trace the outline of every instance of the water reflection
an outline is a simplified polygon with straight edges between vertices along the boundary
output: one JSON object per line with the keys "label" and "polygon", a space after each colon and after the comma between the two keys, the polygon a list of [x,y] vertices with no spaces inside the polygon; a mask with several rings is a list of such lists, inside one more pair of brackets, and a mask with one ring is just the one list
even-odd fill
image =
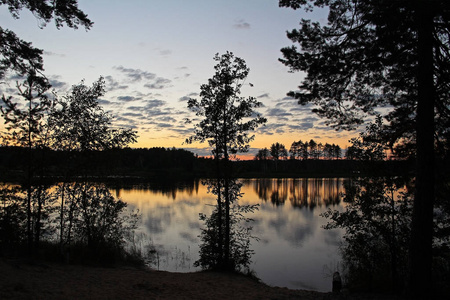
{"label": "water reflection", "polygon": [[288,178],[280,178],[274,179],[266,178],[264,179],[247,179],[243,180],[244,184],[252,186],[259,198],[264,201],[269,201],[277,206],[282,205],[289,199],[293,207],[300,208],[306,207],[313,210],[315,207],[324,205],[327,206],[340,204],[340,199],[339,195],[343,188],[342,185],[342,179],[332,178],[296,178],[292,179]]}
{"label": "water reflection", "polygon": [[[248,217],[254,219],[252,234],[261,240],[253,243],[252,247],[255,251],[252,268],[263,281],[270,285],[325,291],[331,290],[331,279],[325,278],[324,267],[336,264],[339,260],[337,253],[338,242],[342,233],[338,231],[326,231],[321,228],[327,221],[319,215],[329,207],[340,210],[342,206],[339,195],[343,190],[343,179],[330,178],[266,179],[241,179],[243,197],[239,200],[242,205],[260,204],[260,209]],[[199,258],[200,229],[205,225],[199,219],[199,213],[210,215],[216,200],[215,196],[207,193],[207,189],[198,180],[174,185],[151,183],[134,185],[115,189],[116,193],[133,208],[138,208],[142,214],[141,231],[151,238],[151,243],[158,252],[158,256],[154,262],[153,266],[162,270],[185,272],[197,270],[191,265]]]}

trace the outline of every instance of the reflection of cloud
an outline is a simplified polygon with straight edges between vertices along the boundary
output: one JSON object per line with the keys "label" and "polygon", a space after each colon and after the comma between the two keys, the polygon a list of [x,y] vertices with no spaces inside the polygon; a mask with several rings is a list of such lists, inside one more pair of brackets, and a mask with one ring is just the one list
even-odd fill
{"label": "reflection of cloud", "polygon": [[276,216],[268,221],[268,226],[275,229],[278,235],[287,241],[291,244],[295,246],[301,246],[305,239],[310,236],[314,233],[313,229],[316,225],[315,220],[311,219],[310,222],[301,222],[301,223],[297,220],[289,220],[285,215],[277,214]]}
{"label": "reflection of cloud", "polygon": [[199,241],[197,237],[193,234],[189,232],[180,232],[179,235],[182,239],[186,240],[191,243],[198,243]]}
{"label": "reflection of cloud", "polygon": [[172,222],[172,218],[173,212],[170,207],[161,206],[156,208],[155,210],[149,210],[146,216],[145,226],[150,234],[159,234],[164,233],[167,228],[169,228]]}

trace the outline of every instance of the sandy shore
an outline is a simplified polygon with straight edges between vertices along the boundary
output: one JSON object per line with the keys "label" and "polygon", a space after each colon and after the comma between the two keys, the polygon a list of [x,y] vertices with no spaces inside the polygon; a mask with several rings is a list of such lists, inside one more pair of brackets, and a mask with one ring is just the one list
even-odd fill
{"label": "sandy shore", "polygon": [[[49,263],[33,263],[16,260],[0,259],[0,299],[216,299],[305,299],[309,300],[322,299],[361,299],[363,298],[347,295],[338,295],[300,290],[290,290],[285,288],[271,287],[250,278],[241,275],[212,272],[180,273],[174,273],[129,267],[102,268],[73,265],[64,265]],[[363,299],[384,299],[373,297]]]}

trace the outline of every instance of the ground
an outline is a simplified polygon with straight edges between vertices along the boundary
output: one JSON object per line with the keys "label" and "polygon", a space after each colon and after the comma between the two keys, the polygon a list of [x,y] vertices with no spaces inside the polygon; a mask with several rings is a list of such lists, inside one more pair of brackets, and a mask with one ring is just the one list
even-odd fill
{"label": "ground", "polygon": [[216,300],[225,299],[304,299],[308,300],[325,299],[385,299],[371,296],[362,298],[360,296],[315,292],[311,291],[297,290],[268,286],[254,279],[242,275],[211,272],[181,273],[172,273],[132,267],[120,267],[108,268],[58,264],[6,259],[0,259],[0,299],[212,299]]}

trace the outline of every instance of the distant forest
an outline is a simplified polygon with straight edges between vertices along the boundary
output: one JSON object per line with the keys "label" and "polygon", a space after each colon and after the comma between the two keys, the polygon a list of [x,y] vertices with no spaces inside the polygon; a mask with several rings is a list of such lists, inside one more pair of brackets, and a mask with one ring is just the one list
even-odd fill
{"label": "distant forest", "polygon": [[[36,164],[33,174],[46,177],[52,180],[62,180],[86,174],[93,178],[101,180],[117,178],[134,180],[177,179],[204,178],[214,176],[211,172],[214,168],[214,162],[211,158],[198,157],[193,153],[184,149],[168,148],[130,148],[99,151],[92,151],[85,153],[73,151],[57,151],[46,149],[33,149],[31,155],[27,148],[4,146],[0,148],[0,181],[16,181],[24,176],[20,176],[28,171],[28,154],[32,156]],[[319,176],[323,177],[358,176],[368,171],[372,174],[378,170],[389,171],[395,174],[404,175],[409,173],[412,167],[412,162],[407,160],[394,160],[371,162],[364,162],[348,159],[329,160],[325,159],[289,159],[277,160],[270,157],[263,160],[258,159],[232,162],[240,177],[308,177]]]}

